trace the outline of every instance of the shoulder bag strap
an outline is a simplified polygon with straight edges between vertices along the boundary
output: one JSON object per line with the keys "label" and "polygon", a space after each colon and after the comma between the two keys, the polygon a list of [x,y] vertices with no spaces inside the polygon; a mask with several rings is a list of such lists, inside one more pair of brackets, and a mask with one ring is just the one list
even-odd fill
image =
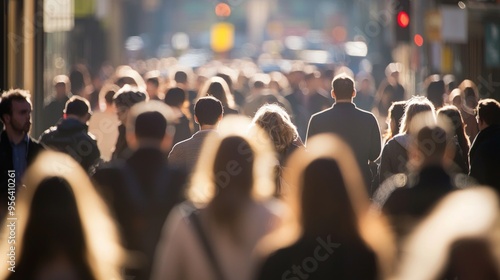
{"label": "shoulder bag strap", "polygon": [[215,256],[214,252],[206,235],[202,228],[198,215],[198,211],[193,211],[189,216],[189,220],[193,226],[194,229],[198,237],[202,244],[202,246],[205,252],[218,280],[224,280],[225,278],[217,260]]}

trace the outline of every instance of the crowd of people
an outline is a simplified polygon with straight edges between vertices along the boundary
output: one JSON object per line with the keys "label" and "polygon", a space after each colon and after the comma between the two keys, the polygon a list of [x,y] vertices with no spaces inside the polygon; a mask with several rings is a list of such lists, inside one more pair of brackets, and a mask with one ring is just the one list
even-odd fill
{"label": "crowd of people", "polygon": [[437,74],[427,78],[425,93],[409,92],[400,83],[401,64],[392,63],[387,66],[385,80],[376,88],[371,73],[354,73],[345,67],[320,71],[311,65],[296,64],[289,72],[263,73],[250,61],[234,61],[229,64],[213,62],[194,71],[174,64],[154,69],[125,66],[101,72],[99,87],[83,82],[88,74],[83,66],[75,67],[68,76],[60,75],[53,79],[54,92],[46,101],[42,120],[36,120],[45,130],[36,140],[30,135],[32,106],[29,92],[19,89],[3,92],[0,102],[0,116],[3,126],[0,138],[0,175],[3,187],[0,193],[1,244],[0,279],[416,279],[500,279],[500,103],[492,98],[481,99],[477,88],[471,80],[445,82]]}

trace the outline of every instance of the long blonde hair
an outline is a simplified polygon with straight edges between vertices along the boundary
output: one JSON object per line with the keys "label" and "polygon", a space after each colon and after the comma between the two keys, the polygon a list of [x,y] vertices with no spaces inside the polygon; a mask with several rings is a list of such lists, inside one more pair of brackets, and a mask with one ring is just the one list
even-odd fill
{"label": "long blonde hair", "polygon": [[241,127],[248,127],[249,120],[240,116],[228,116],[222,120],[217,133],[210,134],[204,142],[200,156],[187,191],[187,198],[201,208],[205,207],[217,223],[228,228],[238,240],[238,235],[236,222],[241,215],[246,201],[264,201],[271,197],[275,189],[272,173],[273,167],[277,161],[269,140],[264,132],[260,129],[242,130]]}
{"label": "long blonde hair", "polygon": [[[30,212],[36,194],[41,183],[48,179],[55,178],[62,179],[69,188],[74,198],[76,210],[80,220],[82,232],[86,262],[94,278],[99,280],[116,279],[121,279],[120,271],[125,261],[125,255],[119,241],[119,233],[109,212],[104,202],[96,191],[89,178],[79,164],[68,155],[55,152],[48,151],[40,154],[32,165],[26,172],[16,203],[16,215],[17,219],[15,252],[18,265],[23,263],[23,249],[28,234],[26,230],[33,221]],[[0,262],[0,280],[8,277],[7,262]],[[9,236],[7,219],[1,229],[1,236]],[[6,238],[0,245],[2,254],[10,249]],[[67,215],[62,208],[61,215]]]}
{"label": "long blonde hair", "polygon": [[[354,219],[354,224],[362,241],[375,252],[378,258],[381,276],[390,275],[393,263],[394,248],[393,237],[388,228],[386,219],[371,207],[361,174],[353,154],[349,146],[337,136],[322,134],[311,138],[308,150],[298,149],[291,155],[286,164],[285,178],[290,188],[283,195],[286,206],[290,210],[283,219],[282,227],[265,238],[259,247],[259,253],[264,256],[277,249],[291,245],[301,237],[305,228],[305,219],[311,217],[304,217],[303,204],[304,179],[305,171],[313,162],[324,159],[335,161],[341,174],[346,193],[349,201],[345,203],[351,206]],[[343,213],[337,213],[334,215],[343,215]],[[331,209],[324,209],[324,211],[331,211]]]}
{"label": "long blonde hair", "polygon": [[252,124],[258,125],[266,131],[274,145],[276,151],[280,154],[284,153],[291,143],[298,138],[298,133],[294,124],[292,123],[288,114],[283,108],[275,104],[265,104],[258,109],[252,121]]}

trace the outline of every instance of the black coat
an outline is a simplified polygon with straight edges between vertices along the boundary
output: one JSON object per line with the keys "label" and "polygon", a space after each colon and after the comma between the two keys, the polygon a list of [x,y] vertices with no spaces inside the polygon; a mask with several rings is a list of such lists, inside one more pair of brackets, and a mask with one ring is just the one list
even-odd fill
{"label": "black coat", "polygon": [[257,279],[267,280],[282,279],[305,279],[316,280],[339,279],[377,279],[377,267],[376,258],[374,252],[370,249],[360,240],[353,238],[349,240],[335,238],[331,235],[323,236],[303,237],[294,244],[288,247],[279,250],[275,252],[266,260],[258,273]]}
{"label": "black coat", "polygon": [[138,279],[148,279],[156,246],[165,220],[168,214],[173,207],[184,200],[184,188],[186,180],[186,174],[179,170],[167,166],[167,155],[158,149],[152,148],[142,148],[132,153],[126,160],[114,160],[100,167],[94,175],[93,179],[99,191],[103,196],[114,213],[124,238],[126,248],[132,250],[140,252],[145,258],[144,266],[130,274]]}
{"label": "black coat", "polygon": [[39,140],[41,144],[48,148],[68,154],[79,163],[86,172],[93,173],[94,169],[99,162],[100,158],[100,154],[95,137],[88,132],[88,126],[85,124],[75,119],[68,118],[63,120],[61,123],[48,129],[41,135]]}
{"label": "black coat", "polygon": [[481,184],[489,185],[496,189],[500,194],[500,125],[491,125],[480,131],[476,137],[471,147],[469,155],[470,157],[470,171],[469,175],[477,180]]}
{"label": "black coat", "polygon": [[372,176],[368,163],[370,161],[374,161],[379,157],[381,150],[381,137],[379,127],[376,119],[373,114],[359,109],[352,103],[336,103],[330,108],[315,114],[310,118],[308,129],[306,143],[308,138],[321,133],[334,133],[341,137],[352,149],[361,171],[364,177],[367,188],[371,186]]}
{"label": "black coat", "polygon": [[[9,178],[8,171],[14,169],[12,157],[12,148],[6,132],[2,131],[0,138],[0,184],[1,188],[0,193],[0,221],[4,216],[7,205],[8,187],[8,180]],[[40,152],[43,150],[43,146],[41,145],[30,137],[28,137],[28,146],[26,158],[27,162],[27,168],[31,165],[38,154]],[[22,190],[22,188],[18,188],[21,182],[21,178],[17,175],[15,179],[16,185],[16,196],[18,190]]]}

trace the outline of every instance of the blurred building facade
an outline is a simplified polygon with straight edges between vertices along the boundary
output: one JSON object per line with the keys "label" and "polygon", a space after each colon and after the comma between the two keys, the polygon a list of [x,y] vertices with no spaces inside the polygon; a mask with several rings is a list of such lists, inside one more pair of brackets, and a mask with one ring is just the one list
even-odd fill
{"label": "blurred building facade", "polygon": [[[500,99],[500,4],[496,1],[465,1],[443,0],[409,1],[409,42],[397,41],[395,28],[396,15],[401,9],[401,1],[335,0],[154,0],[2,0],[2,43],[0,48],[2,71],[0,86],[2,90],[18,87],[29,89],[32,93],[34,104],[34,129],[37,136],[40,132],[37,125],[44,99],[52,92],[51,78],[59,74],[68,74],[73,64],[82,63],[88,66],[91,75],[96,76],[105,62],[115,66],[136,60],[154,57],[178,56],[195,49],[211,50],[211,28],[217,23],[226,22],[234,26],[234,40],[224,58],[247,56],[257,58],[260,52],[274,52],[283,58],[298,59],[310,57],[297,55],[302,51],[327,51],[328,57],[323,63],[347,64],[357,72],[360,58],[346,54],[344,46],[348,41],[360,41],[366,44],[367,52],[363,57],[371,62],[376,80],[381,81],[384,67],[393,60],[405,64],[404,82],[413,94],[422,92],[421,80],[429,74],[454,74],[458,80],[469,78],[477,83],[482,95]],[[299,47],[290,48],[286,38],[300,38]],[[230,9],[218,14],[216,8],[219,3],[227,4]],[[174,38],[181,38],[182,44],[175,42]],[[454,20],[450,26],[450,18]]]}

